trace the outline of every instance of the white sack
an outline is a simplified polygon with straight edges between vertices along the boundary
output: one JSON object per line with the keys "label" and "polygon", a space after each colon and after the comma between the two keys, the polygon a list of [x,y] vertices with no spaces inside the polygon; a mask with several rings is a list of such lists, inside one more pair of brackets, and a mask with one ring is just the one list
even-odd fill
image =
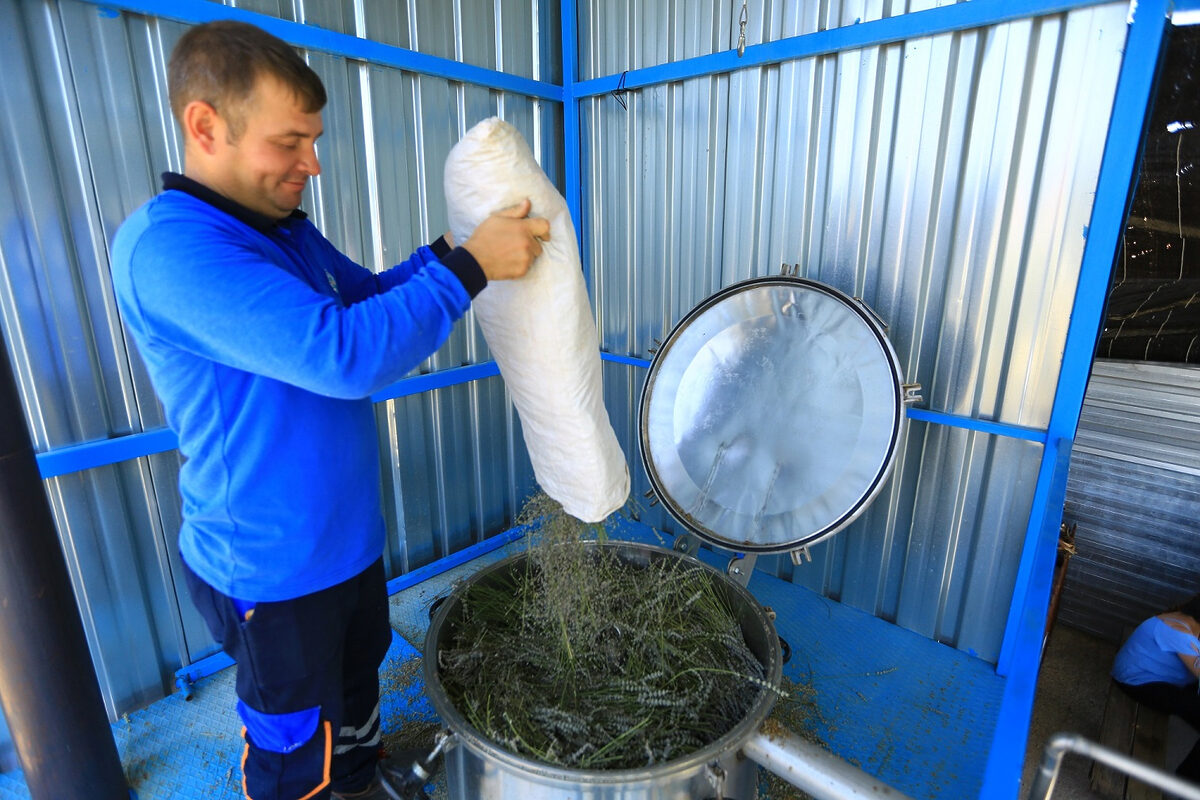
{"label": "white sack", "polygon": [[472,302],[476,317],[518,411],[535,476],[544,491],[574,517],[587,522],[598,522],[623,505],[630,491],[629,469],[604,407],[598,338],[582,274],[575,231],[565,201],[537,164],[526,142],[513,126],[495,117],[476,124],[450,151],[445,167],[445,187],[451,232],[460,245],[488,215],[530,198],[532,215],[550,220],[551,238],[524,278],[490,283]]}

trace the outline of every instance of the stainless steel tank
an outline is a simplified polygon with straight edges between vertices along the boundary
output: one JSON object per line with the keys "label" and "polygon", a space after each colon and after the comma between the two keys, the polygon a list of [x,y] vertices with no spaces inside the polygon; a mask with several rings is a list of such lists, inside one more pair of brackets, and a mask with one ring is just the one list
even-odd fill
{"label": "stainless steel tank", "polygon": [[[696,798],[726,798],[752,800],[756,797],[757,765],[739,753],[744,743],[755,734],[770,712],[777,694],[762,688],[747,714],[734,728],[708,746],[685,757],[641,770],[580,770],[555,767],[514,754],[486,739],[464,719],[449,701],[441,681],[436,653],[462,612],[461,597],[472,585],[505,581],[510,576],[523,571],[528,554],[522,552],[486,568],[465,581],[440,606],[432,618],[425,642],[424,676],[427,693],[435,710],[456,739],[444,754],[450,797],[486,800],[619,800],[682,800]],[[780,685],[782,661],[779,639],[769,615],[745,588],[718,571],[686,555],[648,545],[610,541],[589,546],[612,549],[624,562],[644,566],[654,559],[684,559],[712,574],[739,620],[746,643],[764,667],[764,679],[771,685]]]}

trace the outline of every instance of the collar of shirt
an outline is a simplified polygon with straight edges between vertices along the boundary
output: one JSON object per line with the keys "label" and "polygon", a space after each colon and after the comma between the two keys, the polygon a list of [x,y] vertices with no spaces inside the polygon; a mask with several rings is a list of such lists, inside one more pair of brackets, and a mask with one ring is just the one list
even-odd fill
{"label": "collar of shirt", "polygon": [[294,210],[290,215],[282,219],[273,218],[248,208],[224,196],[192,178],[173,172],[163,172],[162,177],[163,190],[177,190],[185,192],[211,205],[263,233],[271,233],[277,230],[282,222],[305,219],[307,215],[299,209]]}

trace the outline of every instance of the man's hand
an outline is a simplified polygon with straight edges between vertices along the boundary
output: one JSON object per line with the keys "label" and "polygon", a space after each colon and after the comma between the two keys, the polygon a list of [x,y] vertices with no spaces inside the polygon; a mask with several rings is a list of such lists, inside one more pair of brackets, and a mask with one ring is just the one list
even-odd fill
{"label": "man's hand", "polygon": [[478,225],[470,237],[462,245],[476,259],[489,281],[522,277],[542,251],[542,242],[550,239],[550,225],[547,219],[527,217],[532,203],[526,199],[516,206],[494,213]]}

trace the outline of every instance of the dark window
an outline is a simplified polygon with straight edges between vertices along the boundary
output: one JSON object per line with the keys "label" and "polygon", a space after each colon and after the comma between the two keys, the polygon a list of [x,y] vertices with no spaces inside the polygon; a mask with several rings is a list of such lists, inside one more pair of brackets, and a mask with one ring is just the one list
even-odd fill
{"label": "dark window", "polygon": [[1139,176],[1122,243],[1118,250],[1098,356],[1125,360],[1200,363],[1200,26],[1173,29],[1151,114]]}

